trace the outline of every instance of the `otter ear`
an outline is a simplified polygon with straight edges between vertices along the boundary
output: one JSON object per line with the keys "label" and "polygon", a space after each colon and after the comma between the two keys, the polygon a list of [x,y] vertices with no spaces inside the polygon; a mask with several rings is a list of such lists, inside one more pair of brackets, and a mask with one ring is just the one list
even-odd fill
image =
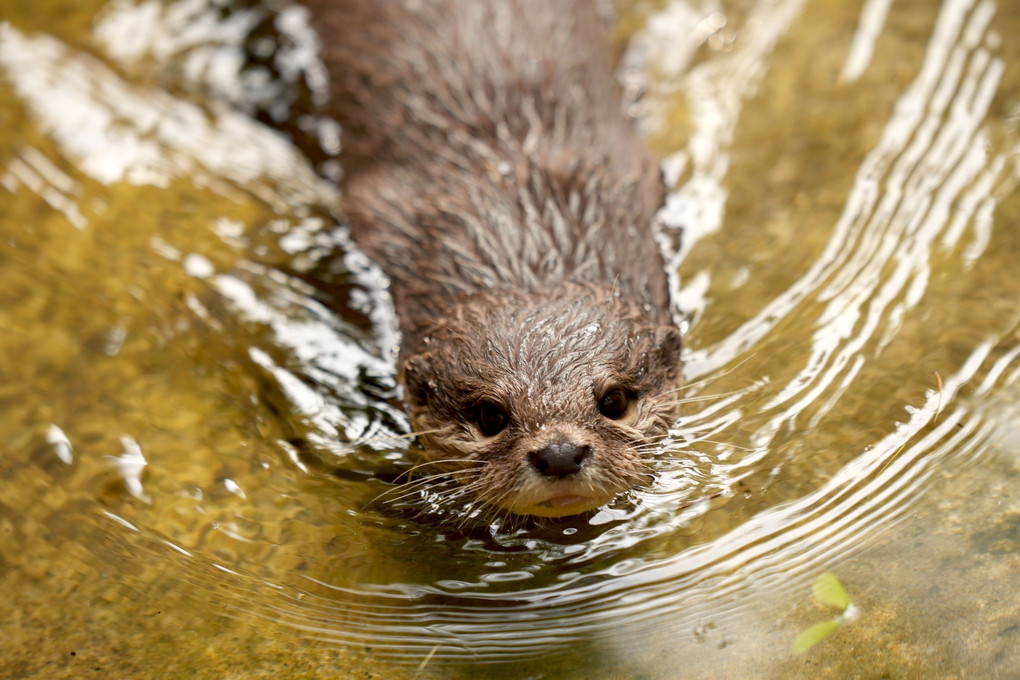
{"label": "otter ear", "polygon": [[655,332],[655,349],[653,355],[655,361],[666,370],[667,376],[671,381],[678,377],[682,362],[680,357],[681,349],[681,338],[679,330],[672,326],[661,326]]}
{"label": "otter ear", "polygon": [[403,365],[402,372],[402,380],[405,388],[406,400],[415,407],[424,407],[427,403],[431,390],[429,386],[429,377],[431,366],[428,353],[411,356]]}

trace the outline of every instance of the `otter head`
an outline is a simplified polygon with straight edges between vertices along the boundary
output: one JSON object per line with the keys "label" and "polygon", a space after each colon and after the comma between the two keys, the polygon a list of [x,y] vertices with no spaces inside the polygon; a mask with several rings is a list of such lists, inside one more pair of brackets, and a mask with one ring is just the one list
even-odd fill
{"label": "otter head", "polygon": [[402,373],[411,417],[429,460],[462,484],[456,493],[457,504],[479,503],[521,515],[556,517],[592,510],[639,482],[646,472],[645,456],[656,440],[665,434],[675,416],[680,373],[680,334],[674,326],[652,323],[641,305],[628,302],[588,285],[570,284],[553,293],[504,291],[478,294],[457,303],[425,335],[416,354],[404,358]]}

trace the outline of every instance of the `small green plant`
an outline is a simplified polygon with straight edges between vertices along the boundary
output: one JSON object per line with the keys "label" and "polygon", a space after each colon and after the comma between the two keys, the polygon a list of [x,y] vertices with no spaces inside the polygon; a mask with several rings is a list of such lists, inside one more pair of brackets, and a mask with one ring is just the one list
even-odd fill
{"label": "small green plant", "polygon": [[851,601],[844,587],[835,575],[830,572],[825,572],[818,577],[813,585],[813,593],[815,598],[823,604],[840,609],[842,613],[834,619],[815,624],[798,635],[792,646],[792,653],[797,654],[802,654],[832,633],[845,623],[851,622],[857,618],[859,610]]}

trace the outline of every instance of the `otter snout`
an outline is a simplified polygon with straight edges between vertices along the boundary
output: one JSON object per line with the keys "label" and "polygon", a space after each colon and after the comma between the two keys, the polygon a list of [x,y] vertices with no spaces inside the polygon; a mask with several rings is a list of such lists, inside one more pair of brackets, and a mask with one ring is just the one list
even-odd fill
{"label": "otter snout", "polygon": [[553,477],[564,477],[578,472],[591,453],[591,447],[586,445],[581,446],[569,441],[557,441],[537,450],[531,452],[528,457],[531,464],[541,475]]}

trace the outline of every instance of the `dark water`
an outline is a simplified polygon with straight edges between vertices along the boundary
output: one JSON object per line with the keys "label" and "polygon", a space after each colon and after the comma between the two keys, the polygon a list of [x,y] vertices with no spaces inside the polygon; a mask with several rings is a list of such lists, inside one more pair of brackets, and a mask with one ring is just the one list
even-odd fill
{"label": "dark water", "polygon": [[[393,382],[393,319],[378,273],[335,223],[337,193],[288,142],[248,114],[311,129],[287,108],[289,81],[320,78],[300,11],[224,8],[206,0],[174,2],[46,2],[0,9],[0,585],[1,677],[459,677],[495,660],[504,677],[1016,677],[1020,645],[1020,428],[1020,133],[1020,12],[1007,2],[843,2],[637,3],[621,11],[619,37],[632,106],[676,187],[663,214],[663,243],[677,243],[678,301],[688,314],[686,411],[655,458],[656,481],[590,517],[506,527],[431,514],[427,503],[393,482],[412,464]],[[804,655],[789,651],[796,634],[840,613],[813,600],[810,583],[825,570],[842,580],[859,615]],[[269,23],[287,39],[271,79],[243,66],[242,44]]]}

